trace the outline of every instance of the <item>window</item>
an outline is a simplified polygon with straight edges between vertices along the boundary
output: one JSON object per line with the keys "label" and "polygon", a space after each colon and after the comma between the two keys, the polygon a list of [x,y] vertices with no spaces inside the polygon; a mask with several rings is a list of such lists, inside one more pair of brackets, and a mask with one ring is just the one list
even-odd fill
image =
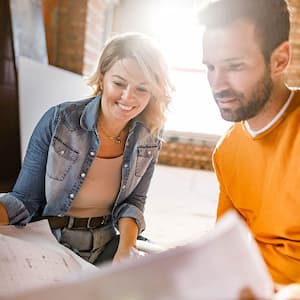
{"label": "window", "polygon": [[[206,77],[206,72],[202,62],[202,29],[197,23],[197,12],[201,1],[191,0],[179,1],[181,0],[154,0],[150,1],[124,0],[117,7],[115,15],[114,28],[115,32],[138,31],[153,36],[160,44],[165,53],[171,67],[171,75],[176,89],[168,116],[165,130],[221,135],[231,124],[223,120],[213,99]],[[132,14],[134,11],[134,18]]]}

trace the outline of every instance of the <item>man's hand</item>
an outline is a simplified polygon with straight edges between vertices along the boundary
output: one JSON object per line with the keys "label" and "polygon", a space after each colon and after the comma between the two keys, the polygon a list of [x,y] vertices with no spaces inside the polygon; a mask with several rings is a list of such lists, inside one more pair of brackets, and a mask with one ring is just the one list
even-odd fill
{"label": "man's hand", "polygon": [[282,288],[274,295],[273,300],[299,300],[300,298],[300,285],[299,283],[295,283],[286,286]]}
{"label": "man's hand", "polygon": [[[296,283],[281,287],[273,296],[270,300],[300,300],[300,284]],[[263,300],[261,299],[260,299],[255,296],[250,288],[246,288],[241,291],[239,300]]]}

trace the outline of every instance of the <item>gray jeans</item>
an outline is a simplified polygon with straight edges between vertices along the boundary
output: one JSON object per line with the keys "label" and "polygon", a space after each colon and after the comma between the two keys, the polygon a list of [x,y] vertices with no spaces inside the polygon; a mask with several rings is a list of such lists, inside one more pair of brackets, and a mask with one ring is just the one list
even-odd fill
{"label": "gray jeans", "polygon": [[60,236],[58,239],[61,244],[69,248],[74,252],[84,259],[91,263],[94,263],[105,248],[105,245],[111,241],[117,234],[115,228],[111,223],[107,225],[99,228],[93,229],[70,229],[66,227],[60,230]]}

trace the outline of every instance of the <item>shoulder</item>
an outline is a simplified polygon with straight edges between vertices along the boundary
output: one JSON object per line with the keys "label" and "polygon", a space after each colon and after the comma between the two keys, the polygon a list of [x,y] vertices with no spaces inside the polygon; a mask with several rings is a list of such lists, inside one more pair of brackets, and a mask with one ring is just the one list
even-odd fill
{"label": "shoulder", "polygon": [[216,148],[220,148],[225,146],[229,144],[235,143],[239,136],[244,135],[243,128],[243,124],[240,122],[236,123],[235,123],[231,126],[229,128],[223,136],[221,137],[216,146]]}
{"label": "shoulder", "polygon": [[237,146],[240,142],[243,137],[246,136],[245,131],[244,131],[242,122],[237,122],[239,123],[234,123],[220,139],[217,144],[214,150],[213,154],[214,158],[219,154],[231,153],[235,153],[234,149],[235,150]]}
{"label": "shoulder", "polygon": [[97,113],[98,101],[100,100],[96,97],[90,97],[92,98],[82,99],[83,100],[70,101],[64,102],[56,106],[57,114],[56,118],[57,120],[62,122],[68,127],[72,129],[79,128],[80,126],[79,124],[81,119],[83,115],[87,114],[86,119],[90,119],[92,114],[93,115]]}
{"label": "shoulder", "polygon": [[300,111],[300,90],[295,90],[294,92],[294,96],[290,105],[289,104],[289,108],[287,110],[287,115],[297,115],[295,116],[299,117]]}
{"label": "shoulder", "polygon": [[85,107],[97,97],[91,97],[91,98],[76,100],[63,102],[57,105],[56,108],[59,112],[71,112],[76,111],[76,112],[84,110]]}
{"label": "shoulder", "polygon": [[143,122],[138,121],[134,123],[133,128],[137,142],[146,146],[158,146],[160,149],[162,142],[162,136],[163,132],[162,130],[157,134],[152,134],[150,130]]}

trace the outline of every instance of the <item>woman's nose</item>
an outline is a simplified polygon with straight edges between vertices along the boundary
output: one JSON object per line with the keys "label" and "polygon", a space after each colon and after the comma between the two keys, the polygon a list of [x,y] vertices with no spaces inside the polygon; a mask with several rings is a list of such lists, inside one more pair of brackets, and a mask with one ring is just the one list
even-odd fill
{"label": "woman's nose", "polygon": [[125,100],[129,100],[134,97],[134,90],[131,86],[127,85],[126,88],[124,88],[122,95],[122,99]]}

